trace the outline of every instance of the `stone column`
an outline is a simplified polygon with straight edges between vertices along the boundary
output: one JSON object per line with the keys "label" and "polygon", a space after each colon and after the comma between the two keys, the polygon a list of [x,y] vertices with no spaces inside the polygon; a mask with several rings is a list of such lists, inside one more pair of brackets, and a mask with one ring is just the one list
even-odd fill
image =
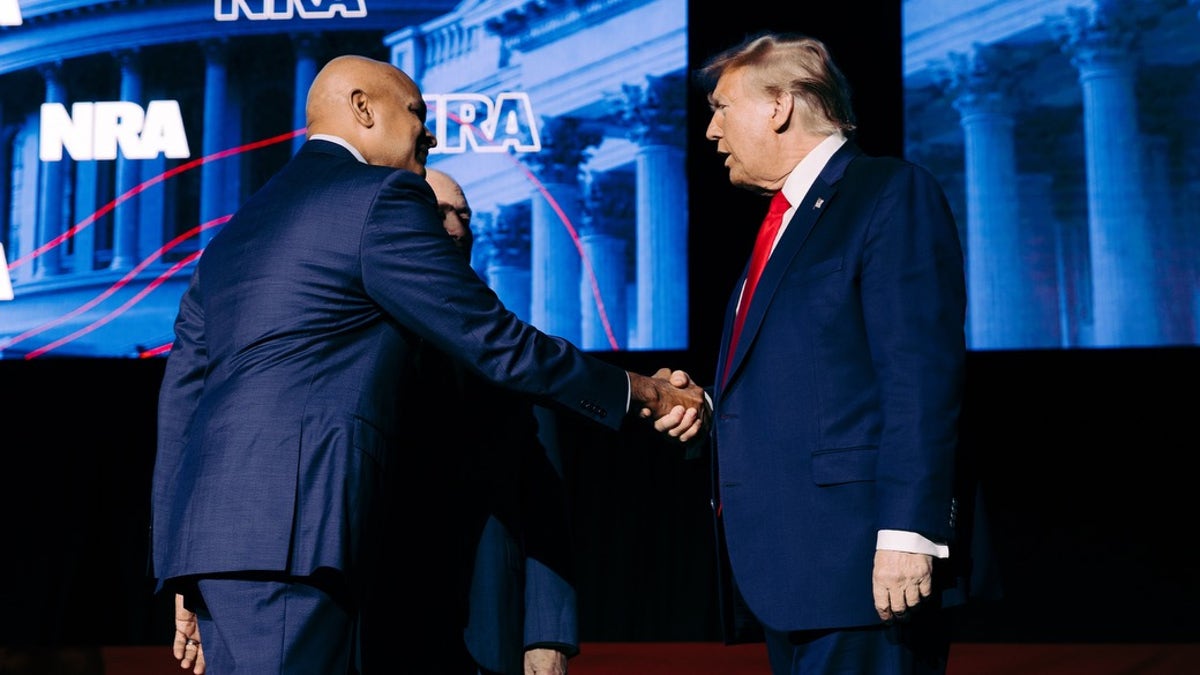
{"label": "stone column", "polygon": [[[58,162],[42,162],[38,193],[38,213],[35,240],[28,250],[33,250],[46,244],[65,232],[64,194],[66,189],[66,181],[71,165],[71,160],[66,153]],[[67,104],[67,92],[62,80],[62,67],[60,61],[38,67],[45,82],[45,102]],[[37,278],[60,275],[63,271],[63,245],[59,244],[48,249],[32,261],[33,276]]]}
{"label": "stone column", "polygon": [[1144,194],[1143,160],[1136,103],[1135,33],[1126,16],[1105,5],[1093,10],[1075,8],[1058,25],[1063,48],[1078,70],[1083,99],[1094,320],[1094,346],[1107,347],[1151,346],[1162,343],[1162,328],[1157,312],[1159,304],[1153,244],[1147,217],[1148,207]]}
{"label": "stone column", "polygon": [[[7,209],[10,218],[6,243],[6,253],[10,264],[35,250],[38,246],[39,214],[41,207],[38,173],[41,163],[39,159],[39,123],[37,115],[28,115],[14,127],[12,138],[7,145],[11,149],[9,169],[7,175],[12,182],[9,192],[12,200]],[[24,283],[35,280],[36,258],[23,263],[10,271],[13,283]]]}
{"label": "stone column", "polygon": [[[139,197],[133,197],[122,202],[112,211],[113,225],[113,256],[109,268],[113,270],[125,270],[136,265],[142,252],[138,251]],[[144,108],[143,89],[140,55],[136,49],[119,51],[116,56],[120,67],[120,100],[136,103]],[[119,152],[115,161],[115,195],[120,197],[136,187],[139,182],[139,160],[129,159]]]}
{"label": "stone column", "polygon": [[[76,187],[73,197],[76,224],[94,213],[99,209],[101,197],[99,190],[102,184],[108,184],[100,175],[100,162],[89,161],[76,164],[74,179]],[[95,258],[97,222],[93,222],[75,233],[73,237],[72,273],[85,274],[95,270],[97,262]]]}
{"label": "stone column", "polygon": [[[202,155],[206,157],[226,148],[226,125],[228,92],[227,43],[223,40],[205,42],[203,46],[205,57],[205,86]],[[229,188],[225,185],[224,174],[225,161],[220,160],[206,163],[201,167],[199,225],[227,214],[225,191]],[[206,245],[216,233],[216,228],[210,228],[201,234],[201,246]]]}
{"label": "stone column", "polygon": [[544,121],[542,133],[543,149],[527,158],[539,180],[531,197],[532,212],[531,267],[531,323],[547,333],[562,337],[577,345],[581,343],[582,325],[579,291],[582,267],[578,229],[581,215],[581,198],[579,184],[580,165],[586,160],[590,148],[599,142],[599,133],[584,128],[579,120],[570,118],[549,118]]}
{"label": "stone column", "polygon": [[950,88],[963,130],[966,178],[967,215],[965,248],[969,296],[968,309],[968,344],[975,349],[1018,349],[1037,346],[1055,327],[1042,321],[1041,300],[1034,279],[1040,275],[1031,258],[1033,235],[1022,227],[1014,129],[1015,97],[1012,76],[997,65],[1011,61],[996,50],[986,49],[968,54],[951,54]]}
{"label": "stone column", "polygon": [[[168,228],[168,195],[174,195],[174,184],[159,183],[144,191],[137,197],[139,221],[138,246],[142,260],[160,249],[164,243],[164,233]],[[153,158],[141,160],[139,181],[145,182],[167,171],[167,159],[160,153]]]}
{"label": "stone column", "polygon": [[[308,91],[318,71],[316,56],[319,50],[320,38],[318,34],[310,33],[292,34],[292,43],[294,47],[296,58],[294,76],[293,109],[293,129],[299,129],[306,126],[306,104]],[[296,137],[293,141],[293,152],[297,151],[302,146],[306,139],[303,134]]]}
{"label": "stone column", "polygon": [[13,150],[12,141],[16,129],[5,124],[3,102],[0,100],[0,243],[5,244],[6,255],[10,256],[14,254],[10,245],[15,233],[12,228],[11,215],[11,204],[13,177]]}
{"label": "stone column", "polygon": [[591,350],[613,350],[626,348],[629,343],[626,296],[628,257],[635,220],[636,206],[634,202],[635,180],[631,174],[619,170],[596,174],[588,186],[585,215],[581,231],[585,268],[579,292],[582,312],[582,347]]}
{"label": "stone column", "polygon": [[686,171],[686,131],[680,111],[686,108],[686,83],[680,75],[650,78],[641,86],[626,85],[620,100],[618,114],[638,149],[636,159],[636,241],[637,335],[630,346],[636,349],[670,350],[687,348],[689,294]]}
{"label": "stone column", "polygon": [[482,249],[479,253],[486,258],[486,277],[489,285],[507,308],[523,320],[531,323],[530,224],[531,212],[529,202],[521,202],[514,204],[501,206],[493,218],[481,224],[475,246]]}

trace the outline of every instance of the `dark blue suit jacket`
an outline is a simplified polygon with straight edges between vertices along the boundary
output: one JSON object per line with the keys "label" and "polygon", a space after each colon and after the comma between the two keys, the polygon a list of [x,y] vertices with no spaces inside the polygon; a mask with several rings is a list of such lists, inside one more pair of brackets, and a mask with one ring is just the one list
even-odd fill
{"label": "dark blue suit jacket", "polygon": [[[879,624],[872,597],[872,567],[878,529],[907,530],[954,545],[955,527],[952,504],[965,346],[965,287],[962,252],[954,219],[935,179],[920,167],[895,159],[868,157],[849,141],[836,152],[799,205],[766,266],[755,292],[727,381],[714,389],[717,498],[720,504],[719,545],[740,596],[761,622],[780,631]],[[738,289],[730,300],[718,363],[724,365]],[[724,587],[727,628],[737,634],[736,595]]]}
{"label": "dark blue suit jacket", "polygon": [[617,429],[627,406],[628,380],[624,370],[585,355],[564,341],[539,333],[506,310],[465,261],[444,230],[429,185],[416,173],[362,164],[338,144],[313,139],[232,218],[206,248],[182,300],[160,396],[158,453],[153,478],[152,562],[158,580],[248,569],[304,575],[323,567],[342,571],[353,581],[363,561],[364,539],[372,537],[379,488],[386,473],[401,471],[397,431],[424,421],[396,417],[406,398],[421,394],[411,386],[411,353],[420,340],[428,341],[485,379]]}

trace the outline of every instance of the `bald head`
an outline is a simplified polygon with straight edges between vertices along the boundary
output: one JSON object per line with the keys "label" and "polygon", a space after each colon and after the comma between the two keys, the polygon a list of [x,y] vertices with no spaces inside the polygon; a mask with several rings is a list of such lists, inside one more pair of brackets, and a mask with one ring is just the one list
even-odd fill
{"label": "bald head", "polygon": [[419,88],[407,74],[388,63],[356,55],[334,57],[318,73],[309,90],[306,106],[307,135],[326,134],[342,138],[355,147],[369,164],[406,169],[424,176],[424,165],[430,148],[436,145],[436,140],[425,124],[426,107]]}
{"label": "bald head", "polygon": [[461,185],[446,173],[436,169],[427,169],[426,178],[434,192],[445,229],[469,260],[473,236],[470,228],[471,210]]}

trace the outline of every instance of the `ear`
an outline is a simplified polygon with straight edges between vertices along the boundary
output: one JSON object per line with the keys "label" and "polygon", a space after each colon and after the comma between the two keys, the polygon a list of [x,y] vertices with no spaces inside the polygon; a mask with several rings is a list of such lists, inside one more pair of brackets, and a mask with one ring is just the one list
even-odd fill
{"label": "ear", "polygon": [[795,107],[795,100],[791,93],[785,91],[776,95],[772,104],[771,122],[773,131],[782,132],[789,126]]}
{"label": "ear", "polygon": [[370,98],[365,92],[360,89],[354,89],[350,95],[350,105],[352,114],[357,123],[364,127],[370,128],[374,125],[373,107]]}

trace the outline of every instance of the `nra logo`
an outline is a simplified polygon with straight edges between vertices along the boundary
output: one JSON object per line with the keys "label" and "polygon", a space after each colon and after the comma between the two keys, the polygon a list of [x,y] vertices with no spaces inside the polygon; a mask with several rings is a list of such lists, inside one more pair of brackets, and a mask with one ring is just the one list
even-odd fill
{"label": "nra logo", "polygon": [[17,0],[0,0],[0,26],[17,26],[22,24],[22,15]]}
{"label": "nra logo", "polygon": [[340,16],[347,18],[359,18],[367,16],[366,0],[214,0],[214,19],[218,21],[236,21],[242,18],[253,20],[287,20],[296,17],[303,19],[327,19]]}
{"label": "nra logo", "polygon": [[439,142],[430,152],[434,154],[459,154],[469,151],[485,153],[514,152],[538,152],[542,148],[529,95],[522,92],[502,92],[494,99],[481,94],[467,93],[424,95],[424,99],[434,124],[433,131]]}
{"label": "nra logo", "polygon": [[[152,159],[160,154],[173,159],[190,157],[190,150],[178,102],[174,100],[154,100],[144,109],[136,103],[123,101],[73,103],[69,111],[64,103],[45,103],[41,106],[39,157],[44,162],[62,161],[64,149],[70,158],[78,161],[115,159],[119,155],[127,159]],[[433,132],[440,142],[430,153],[444,154],[517,152],[522,153],[540,152],[542,146],[529,94],[522,92],[502,92],[494,98],[477,93],[429,94],[424,97],[429,110]]]}
{"label": "nra logo", "polygon": [[44,103],[41,107],[39,157],[45,162],[61,161],[64,148],[73,160],[109,160],[117,158],[118,149],[126,159],[152,159],[161,153],[170,158],[188,158],[190,153],[178,102],[173,100],[155,100],[144,109],[136,103],[123,101],[74,103],[69,114],[62,103]]}

